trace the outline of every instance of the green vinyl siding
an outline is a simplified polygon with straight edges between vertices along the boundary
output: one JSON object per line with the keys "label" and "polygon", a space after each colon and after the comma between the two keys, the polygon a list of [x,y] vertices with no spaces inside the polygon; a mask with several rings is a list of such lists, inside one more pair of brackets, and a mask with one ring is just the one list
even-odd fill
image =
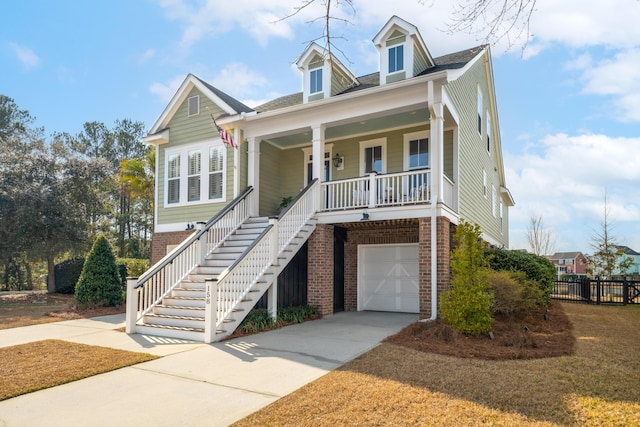
{"label": "green vinyl siding", "polygon": [[[479,135],[477,128],[477,92],[478,84],[483,94],[483,114],[486,114],[488,103],[493,101],[493,97],[489,93],[484,60],[479,60],[463,75],[446,86],[446,90],[452,102],[460,117],[460,126],[458,130],[459,160],[459,213],[461,218],[479,224],[485,233],[506,246],[508,245],[508,215],[506,205],[503,210],[505,223],[504,234],[500,232],[499,206],[496,210],[498,213],[497,218],[493,216],[491,187],[494,186],[499,193],[500,186],[495,149],[489,154],[486,149],[485,134]],[[483,171],[487,171],[487,197],[483,191]],[[498,135],[494,135],[494,141],[497,141]],[[485,117],[481,117],[484,124]]]}
{"label": "green vinyl siding", "polygon": [[[157,224],[188,223],[208,220],[233,199],[233,176],[234,170],[233,163],[234,149],[226,146],[226,166],[225,201],[221,202],[204,203],[200,202],[185,205],[165,207],[166,175],[166,154],[168,149],[172,151],[179,148],[198,144],[200,148],[205,147],[199,145],[212,140],[219,140],[219,136],[212,123],[211,114],[215,116],[222,114],[222,110],[194,87],[190,92],[169,122],[170,140],[168,144],[159,146],[157,156],[158,167],[157,210]],[[188,116],[187,111],[188,98],[200,94],[200,114]],[[203,168],[208,172],[208,151],[203,151],[202,154],[207,163]],[[182,172],[181,179],[186,179],[186,171]],[[201,190],[208,194],[208,188]],[[181,151],[181,156],[187,153]]]}
{"label": "green vinyl siding", "polygon": [[413,51],[413,75],[416,76],[420,74],[420,73],[428,68],[428,66],[425,54],[421,51],[418,44],[414,44]]}
{"label": "green vinyl siding", "polygon": [[453,130],[446,130],[443,135],[444,141],[443,155],[444,169],[444,174],[451,180],[455,182],[454,175],[454,151]]}
{"label": "green vinyl siding", "polygon": [[277,208],[280,202],[279,200],[280,190],[279,171],[280,167],[279,162],[279,156],[280,150],[269,143],[263,142],[260,145],[260,151],[259,192],[259,214],[263,216],[273,215],[277,213]]}

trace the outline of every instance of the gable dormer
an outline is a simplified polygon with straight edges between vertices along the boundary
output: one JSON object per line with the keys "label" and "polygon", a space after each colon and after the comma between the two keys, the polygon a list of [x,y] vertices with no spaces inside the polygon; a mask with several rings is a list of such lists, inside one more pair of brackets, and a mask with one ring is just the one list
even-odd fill
{"label": "gable dormer", "polygon": [[303,74],[303,103],[328,98],[358,84],[356,77],[336,58],[325,49],[315,43],[311,43],[305,50],[296,62],[296,64]]}
{"label": "gable dormer", "polygon": [[394,15],[374,38],[373,42],[380,54],[380,84],[382,85],[410,78],[416,76],[425,70],[434,66],[435,64],[417,28],[413,25]]}

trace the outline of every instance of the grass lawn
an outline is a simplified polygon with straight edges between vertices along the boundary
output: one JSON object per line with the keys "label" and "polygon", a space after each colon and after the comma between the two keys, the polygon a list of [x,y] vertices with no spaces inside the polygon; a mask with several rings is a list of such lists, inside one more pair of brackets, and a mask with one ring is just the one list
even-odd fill
{"label": "grass lawn", "polygon": [[86,345],[57,340],[46,340],[14,346],[0,348],[0,401],[38,390],[51,387],[157,358],[157,356],[102,347]]}
{"label": "grass lawn", "polygon": [[640,426],[640,306],[596,306],[564,303],[562,307],[573,324],[576,343],[574,355],[540,359],[499,361],[448,356],[421,351],[396,344],[384,343],[366,354],[238,422],[236,426],[270,425],[275,426],[403,425],[472,426],[476,425],[533,426],[572,425],[603,426]]}
{"label": "grass lawn", "polygon": [[78,310],[74,308],[74,295],[37,293],[11,293],[0,295],[0,329],[6,329],[78,318],[86,318],[112,314],[123,313],[125,308],[123,304],[120,308],[106,307],[84,310]]}

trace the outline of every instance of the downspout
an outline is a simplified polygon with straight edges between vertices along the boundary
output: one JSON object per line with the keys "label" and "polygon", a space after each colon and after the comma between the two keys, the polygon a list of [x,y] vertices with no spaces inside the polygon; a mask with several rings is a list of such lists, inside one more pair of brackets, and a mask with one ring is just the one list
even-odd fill
{"label": "downspout", "polygon": [[[437,206],[440,190],[440,186],[433,185],[436,181],[432,175],[431,186],[431,224],[430,228],[431,250],[431,316],[427,319],[422,319],[421,322],[428,322],[436,320],[438,303],[437,294]],[[436,105],[436,95],[434,91],[434,83],[431,79],[427,84],[428,94],[428,106],[430,114],[431,128],[432,133],[434,120],[439,120]],[[431,171],[437,173],[442,173],[441,168],[432,166]],[[441,103],[440,94],[439,94],[437,102]],[[441,137],[434,142],[441,143]],[[434,138],[431,138],[433,148]],[[434,149],[440,151],[439,146]],[[436,161],[441,155],[437,155]]]}

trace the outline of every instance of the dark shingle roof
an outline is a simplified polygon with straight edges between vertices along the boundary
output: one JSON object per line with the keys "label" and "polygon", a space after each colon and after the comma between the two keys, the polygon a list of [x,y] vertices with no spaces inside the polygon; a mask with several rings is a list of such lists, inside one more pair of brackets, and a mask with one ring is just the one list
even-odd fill
{"label": "dark shingle roof", "polygon": [[[463,67],[481,51],[487,46],[482,45],[476,47],[449,54],[434,58],[435,66],[427,69],[420,73],[419,76],[426,75],[443,70],[452,69],[458,69]],[[303,96],[302,91],[294,94],[283,96],[263,104],[254,108],[259,113],[302,104],[303,100]],[[342,92],[338,95],[364,90],[374,87],[380,86],[380,73],[376,72],[356,78],[359,84]]]}
{"label": "dark shingle roof", "polygon": [[617,248],[622,249],[624,253],[624,254],[629,255],[636,256],[640,255],[640,253],[637,252],[630,248],[626,246],[617,246]]}
{"label": "dark shingle roof", "polygon": [[238,113],[245,112],[251,112],[255,110],[247,106],[241,102],[221,91],[203,80],[196,76],[195,76],[198,80],[217,96]]}

